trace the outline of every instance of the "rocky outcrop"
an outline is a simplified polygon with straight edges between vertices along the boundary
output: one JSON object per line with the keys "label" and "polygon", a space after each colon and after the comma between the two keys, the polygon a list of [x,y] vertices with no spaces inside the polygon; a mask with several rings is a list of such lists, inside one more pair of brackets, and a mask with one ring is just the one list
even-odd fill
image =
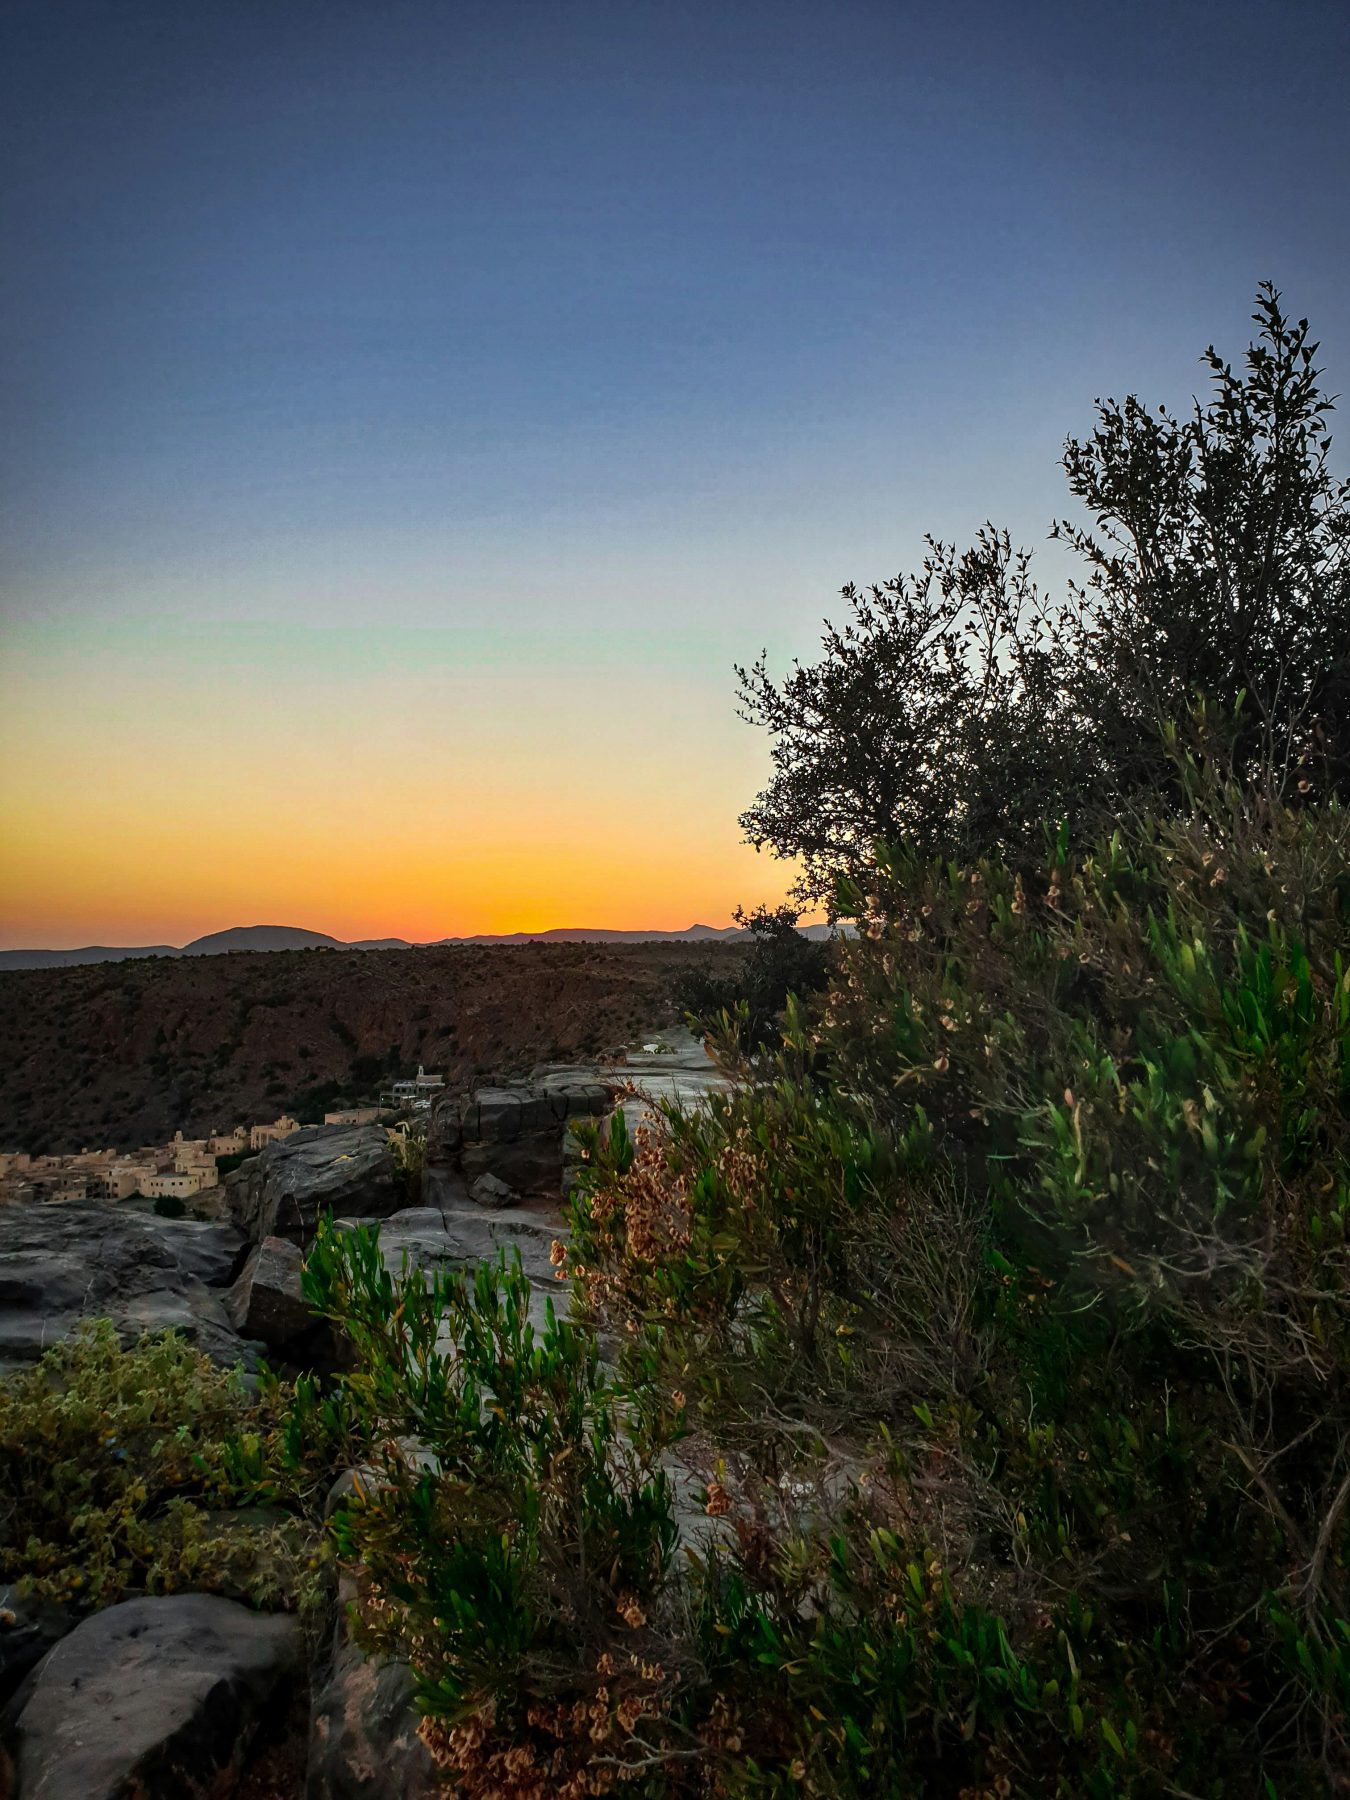
{"label": "rocky outcrop", "polygon": [[574,1071],[570,1078],[541,1084],[479,1088],[468,1094],[448,1094],[434,1107],[429,1126],[423,1196],[430,1205],[446,1205],[469,1195],[492,1207],[514,1197],[559,1199],[563,1186],[564,1140],[571,1119],[603,1114],[610,1105],[610,1088],[605,1082]]}
{"label": "rocky outcrop", "polygon": [[174,1328],[222,1365],[252,1360],[225,1309],[218,1283],[232,1279],[246,1245],[234,1226],[159,1219],[116,1204],[23,1204],[0,1210],[0,1367],[35,1360],[52,1344],[69,1336],[83,1317],[110,1317],[126,1342],[142,1332]]}
{"label": "rocky outcrop", "polygon": [[381,1218],[397,1210],[404,1199],[386,1134],[381,1126],[306,1128],[269,1147],[226,1177],[226,1204],[235,1223],[254,1244],[274,1235],[304,1247],[313,1239],[318,1220],[326,1211],[344,1217]]}
{"label": "rocky outcrop", "polygon": [[443,1792],[434,1762],[416,1734],[420,1716],[413,1701],[413,1678],[407,1664],[370,1658],[352,1641],[348,1611],[357,1591],[351,1576],[341,1578],[336,1627],[326,1666],[313,1687],[308,1773],[304,1800],[431,1800]]}
{"label": "rocky outcrop", "polygon": [[322,1347],[319,1341],[328,1328],[313,1315],[302,1294],[301,1280],[304,1252],[285,1238],[267,1237],[250,1253],[242,1271],[224,1301],[232,1322],[244,1337],[261,1342],[269,1351],[294,1364],[311,1364]]}
{"label": "rocky outcrop", "polygon": [[[486,1211],[464,1203],[454,1209],[420,1208],[405,1210],[380,1223],[380,1247],[386,1266],[397,1275],[405,1265],[431,1274],[439,1269],[457,1267],[471,1268],[484,1261],[494,1263],[504,1251],[508,1259],[517,1253],[533,1290],[531,1317],[538,1330],[545,1323],[547,1299],[552,1299],[557,1313],[566,1313],[567,1285],[559,1281],[549,1253],[555,1239],[566,1239],[566,1229],[551,1215],[519,1206]],[[361,1225],[359,1221],[338,1221],[340,1227]]]}
{"label": "rocky outcrop", "polygon": [[57,1644],[17,1691],[4,1718],[22,1800],[126,1800],[135,1795],[230,1795],[261,1720],[280,1711],[286,1691],[303,1671],[303,1639],[294,1618],[254,1613],[236,1602],[211,1595],[185,1594],[128,1601],[91,1616]]}

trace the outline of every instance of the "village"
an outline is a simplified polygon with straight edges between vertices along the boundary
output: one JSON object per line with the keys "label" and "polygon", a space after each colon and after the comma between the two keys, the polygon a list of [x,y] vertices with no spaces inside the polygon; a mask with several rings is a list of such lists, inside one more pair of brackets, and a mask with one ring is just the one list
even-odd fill
{"label": "village", "polygon": [[[285,1113],[271,1122],[235,1126],[232,1131],[188,1139],[180,1129],[169,1143],[125,1152],[109,1148],[66,1154],[33,1155],[20,1151],[0,1151],[0,1206],[15,1203],[149,1200],[165,1211],[191,1210],[209,1217],[216,1212],[212,1191],[220,1186],[223,1162],[226,1169],[303,1129],[299,1121]],[[398,1119],[428,1112],[434,1098],[444,1088],[444,1078],[419,1068],[415,1077],[396,1082],[380,1093],[378,1105],[359,1106],[324,1112],[323,1127],[364,1125],[386,1120],[394,1130]]]}

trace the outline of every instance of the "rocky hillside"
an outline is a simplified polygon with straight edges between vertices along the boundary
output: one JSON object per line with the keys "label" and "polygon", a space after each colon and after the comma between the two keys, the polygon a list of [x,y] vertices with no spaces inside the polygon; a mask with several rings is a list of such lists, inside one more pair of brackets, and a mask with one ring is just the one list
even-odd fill
{"label": "rocky hillside", "polygon": [[316,1119],[324,1108],[374,1095],[384,1080],[424,1064],[456,1084],[528,1070],[534,1063],[605,1053],[675,1017],[669,993],[676,976],[695,968],[722,968],[745,952],[736,944],[647,943],[635,945],[556,944],[501,947],[454,946],[368,952],[303,951],[135,961],[115,965],[0,973],[0,1041],[4,1046],[4,1080],[0,1084],[0,1147],[47,1153],[161,1142],[179,1127],[191,1135],[288,1112]]}

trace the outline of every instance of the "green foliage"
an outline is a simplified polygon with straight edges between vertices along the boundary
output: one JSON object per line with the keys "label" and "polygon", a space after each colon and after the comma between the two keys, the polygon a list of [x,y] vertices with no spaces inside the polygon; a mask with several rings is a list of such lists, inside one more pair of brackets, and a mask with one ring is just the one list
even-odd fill
{"label": "green foliage", "polygon": [[791,1010],[778,1064],[637,1143],[597,1137],[574,1206],[573,1253],[595,1307],[626,1335],[629,1371],[684,1402],[690,1422],[723,1448],[736,1533],[701,1569],[704,1701],[687,1700],[711,1758],[729,1733],[741,1747],[725,1791],[771,1792],[797,1768],[824,1793],[986,1792],[1245,1794],[1267,1776],[1280,1794],[1318,1793],[1350,1774],[1344,1685],[1350,1660],[1350,1255],[1350,966],[1346,959],[1350,818],[1335,805],[1292,807],[1177,753],[1177,815],[1125,814],[1112,834],[1076,852],[1054,832],[1039,870],[989,858],[965,866],[883,849],[870,882],[840,896],[863,920],[816,1011]]}
{"label": "green foliage", "polygon": [[491,1762],[456,1761],[477,1746],[473,1737],[450,1740],[449,1727],[484,1710],[528,1741],[544,1732],[559,1696],[575,1697],[578,1665],[593,1692],[596,1662],[612,1650],[627,1666],[612,1694],[649,1697],[655,1682],[627,1664],[634,1647],[649,1648],[646,1611],[660,1602],[674,1541],[670,1492],[659,1466],[660,1437],[645,1429],[601,1367],[595,1335],[555,1318],[550,1298],[537,1322],[533,1288],[516,1261],[467,1271],[389,1274],[373,1230],[339,1231],[325,1223],[309,1256],[303,1280],[307,1299],[349,1339],[355,1367],[334,1397],[305,1394],[292,1425],[298,1442],[337,1432],[362,1475],[333,1524],[341,1556],[362,1568],[364,1638],[371,1646],[411,1656],[421,1705],[446,1728],[437,1741],[463,1780],[491,1780]]}
{"label": "green foliage", "polygon": [[165,1194],[156,1197],[153,1203],[153,1212],[159,1216],[173,1219],[186,1217],[187,1205],[180,1196]]}
{"label": "green foliage", "polygon": [[[260,1497],[244,1466],[251,1458],[259,1467],[276,1453],[289,1395],[272,1381],[250,1396],[236,1374],[222,1372],[176,1336],[145,1337],[123,1350],[109,1321],[98,1321],[47,1352],[38,1364],[0,1380],[0,1580],[20,1583],[21,1590],[83,1609],[107,1606],[125,1597],[191,1588],[220,1591],[272,1606],[304,1604],[316,1595],[317,1542],[303,1520],[276,1516],[257,1525],[234,1510]],[[288,1480],[287,1497],[295,1501],[301,1490]]]}

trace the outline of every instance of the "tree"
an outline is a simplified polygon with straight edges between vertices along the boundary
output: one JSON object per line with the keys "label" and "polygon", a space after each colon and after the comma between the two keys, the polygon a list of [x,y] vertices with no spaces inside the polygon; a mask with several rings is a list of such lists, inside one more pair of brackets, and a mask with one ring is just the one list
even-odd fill
{"label": "tree", "polygon": [[1063,461],[1071,493],[1086,506],[1092,523],[1058,522],[1052,533],[1086,560],[1088,575],[1053,606],[1032,581],[1030,556],[989,525],[965,554],[931,538],[920,571],[865,590],[842,589],[849,611],[843,626],[826,625],[821,659],[774,681],[764,659],[737,671],[742,716],[771,733],[773,778],[740,820],[750,842],[801,862],[800,900],[831,900],[837,879],[866,871],[875,841],[904,842],[922,855],[1023,857],[1040,849],[1043,825],[1072,816],[1087,829],[1141,792],[1168,788],[1171,764],[1161,729],[1204,695],[1232,726],[1235,773],[1264,772],[1282,788],[1316,777],[1324,791],[1350,794],[1350,485],[1331,476],[1327,397],[1305,320],[1290,322],[1272,285],[1262,285],[1254,318],[1259,330],[1240,373],[1209,348],[1213,394],[1183,422],[1130,398],[1099,403],[1093,435],[1067,441]]}
{"label": "tree", "polygon": [[750,1052],[780,1045],[782,1038],[782,1016],[790,995],[804,996],[824,986],[830,968],[826,945],[808,938],[798,928],[799,911],[787,905],[772,908],[763,905],[751,912],[738,908],[734,918],[751,936],[751,951],[734,973],[720,975],[707,970],[691,970],[674,985],[676,1003],[705,1030],[714,1031],[722,1014],[732,1018],[741,1049]]}
{"label": "tree", "polygon": [[990,525],[964,555],[931,538],[921,571],[862,591],[851,585],[842,590],[851,614],[841,627],[826,624],[821,661],[795,665],[780,687],[770,676],[764,656],[751,668],[737,667],[741,716],[771,732],[774,778],[740,821],[750,842],[802,863],[798,895],[804,902],[831,901],[839,875],[860,875],[870,863],[875,841],[904,839],[927,853],[956,855],[991,843],[1017,847],[1031,822],[1059,806],[1081,756],[1048,641],[1036,625],[1043,603],[1030,577],[1028,555]]}
{"label": "tree", "polygon": [[1157,764],[1157,722],[1182,715],[1196,692],[1238,720],[1233,748],[1241,774],[1263,771],[1285,785],[1302,758],[1322,762],[1325,781],[1342,794],[1350,777],[1350,483],[1335,480],[1329,470],[1331,398],[1322,391],[1307,319],[1290,322],[1274,286],[1261,286],[1253,318],[1259,330],[1240,374],[1210,346],[1203,359],[1212,376],[1213,396],[1182,421],[1130,398],[1097,404],[1098,426],[1087,440],[1069,439],[1063,460],[1071,491],[1092,513],[1097,533],[1060,521],[1052,534],[1073,545],[1091,568],[1086,589],[1074,589],[1061,648],[1075,676],[1079,705],[1095,726],[1107,765],[1123,787],[1148,779]]}

